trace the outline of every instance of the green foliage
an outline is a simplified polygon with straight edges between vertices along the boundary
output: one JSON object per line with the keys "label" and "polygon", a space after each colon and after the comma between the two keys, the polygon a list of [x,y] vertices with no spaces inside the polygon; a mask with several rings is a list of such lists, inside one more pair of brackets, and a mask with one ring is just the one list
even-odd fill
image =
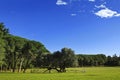
{"label": "green foliage", "polygon": [[78,59],[78,62],[79,66],[103,66],[105,64],[106,60],[106,56],[104,54],[90,55],[79,55],[81,54],[77,55]]}
{"label": "green foliage", "polygon": [[57,51],[52,54],[48,55],[46,55],[46,59],[45,62],[47,62],[48,70],[55,69],[59,72],[66,72],[65,68],[66,70],[66,67],[73,67],[73,65],[75,61],[76,58],[75,57],[74,51],[72,49],[68,48],[62,48],[61,51]]}
{"label": "green foliage", "polygon": [[32,66],[33,68],[33,65],[38,65],[33,62],[36,62],[37,64],[37,59],[36,59],[39,55],[39,58],[41,54],[45,54],[49,52],[44,46],[42,43],[36,41],[28,40],[27,39],[16,36],[14,36],[8,33],[8,29],[6,29],[3,23],[0,23],[0,60],[1,70],[3,69],[2,67],[4,62],[7,65],[3,67],[7,69],[7,70],[11,70],[12,68],[13,72],[15,72],[17,68],[19,73],[22,69],[24,69],[24,73],[26,69],[31,67]]}
{"label": "green foliage", "polygon": [[2,38],[9,33],[9,31],[6,27],[5,29],[5,25],[2,23],[0,23],[0,37],[2,37]]}
{"label": "green foliage", "polygon": [[3,60],[5,57],[5,47],[4,49],[5,45],[5,40],[4,39],[8,34],[8,29],[6,29],[3,23],[0,23],[0,67],[1,65],[0,70],[1,72],[3,68],[3,64],[5,64]]}
{"label": "green foliage", "polygon": [[107,58],[107,60],[105,64],[107,66],[120,66],[120,55],[119,58],[116,54],[112,56],[113,57],[109,56]]}

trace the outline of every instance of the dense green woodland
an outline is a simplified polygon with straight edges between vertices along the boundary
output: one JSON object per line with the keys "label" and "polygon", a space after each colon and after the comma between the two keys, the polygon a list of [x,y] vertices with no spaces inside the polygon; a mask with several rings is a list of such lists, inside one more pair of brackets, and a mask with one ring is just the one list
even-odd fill
{"label": "dense green woodland", "polygon": [[120,56],[112,55],[114,56],[107,56],[103,54],[91,55],[89,55],[75,54],[73,50],[69,48],[63,48],[59,51],[52,53],[48,50],[47,50],[43,44],[37,41],[31,40],[26,39],[18,36],[15,36],[9,33],[9,31],[2,22],[1,24],[0,22],[0,69],[1,73],[3,71],[20,72],[24,72],[29,68],[46,68],[49,72],[52,69],[54,69],[59,72],[66,72],[66,67],[74,67],[91,66],[120,66]]}

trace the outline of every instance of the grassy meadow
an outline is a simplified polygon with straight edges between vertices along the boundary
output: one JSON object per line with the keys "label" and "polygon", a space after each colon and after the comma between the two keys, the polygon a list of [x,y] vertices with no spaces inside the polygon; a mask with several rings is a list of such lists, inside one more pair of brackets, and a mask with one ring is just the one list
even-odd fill
{"label": "grassy meadow", "polygon": [[120,67],[86,67],[84,68],[68,68],[66,73],[58,73],[55,71],[54,70],[50,73],[46,72],[47,73],[43,73],[44,70],[43,69],[37,70],[39,69],[35,70],[39,72],[30,73],[30,71],[29,69],[27,73],[16,73],[4,72],[0,73],[0,80],[120,80]]}

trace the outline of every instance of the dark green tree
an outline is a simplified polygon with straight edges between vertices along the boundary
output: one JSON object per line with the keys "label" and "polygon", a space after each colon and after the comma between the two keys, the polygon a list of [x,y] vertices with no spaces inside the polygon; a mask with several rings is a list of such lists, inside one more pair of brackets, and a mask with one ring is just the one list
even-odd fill
{"label": "dark green tree", "polygon": [[34,65],[34,67],[38,67],[40,65],[38,64],[39,62],[37,61],[41,60],[42,56],[42,54],[45,54],[49,52],[43,45],[44,44],[39,43],[41,42],[31,41],[27,41],[24,46],[22,50],[24,57],[23,55],[24,60],[23,63],[23,67],[24,71],[22,72],[25,72],[28,67],[29,69],[31,65]]}
{"label": "dark green tree", "polygon": [[8,66],[8,69],[12,69],[13,72],[15,72],[15,70],[19,67],[20,68],[21,59],[22,57],[21,58],[22,54],[22,49],[25,42],[23,41],[26,39],[21,38],[21,37],[9,35],[9,37],[8,35],[5,39],[6,41],[6,45],[8,45],[4,48],[6,48],[6,56],[5,54],[6,58],[5,60]]}
{"label": "dark green tree", "polygon": [[51,63],[49,65],[49,67],[52,67],[48,69],[55,69],[59,72],[66,72],[66,67],[73,67],[76,57],[73,50],[69,48],[62,48],[61,51],[57,51],[53,53],[53,54],[49,56],[50,57],[46,59],[50,60],[47,62]]}
{"label": "dark green tree", "polygon": [[4,39],[8,34],[8,29],[6,29],[3,23],[0,23],[0,71],[2,71],[3,67],[4,63],[5,64],[3,60],[5,57],[5,49],[4,46],[5,48],[5,43]]}

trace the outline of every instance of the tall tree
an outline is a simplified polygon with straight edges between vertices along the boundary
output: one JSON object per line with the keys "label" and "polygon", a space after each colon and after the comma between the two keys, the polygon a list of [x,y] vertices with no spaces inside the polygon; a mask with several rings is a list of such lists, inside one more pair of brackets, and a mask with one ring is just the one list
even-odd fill
{"label": "tall tree", "polygon": [[10,36],[8,36],[5,38],[6,42],[7,47],[6,45],[5,49],[6,47],[6,59],[5,60],[8,66],[8,69],[12,69],[12,70],[14,73],[19,64],[21,58],[22,52],[21,53],[24,43],[24,39],[20,37],[16,36],[8,35]]}
{"label": "tall tree", "polygon": [[[40,42],[37,42],[37,41],[28,41],[25,44],[22,50],[24,56],[24,60],[23,63],[24,65],[23,64],[24,72],[26,71],[26,69],[30,67],[30,65],[36,65],[37,66],[37,63],[43,57],[41,55],[44,54],[50,51],[49,51],[43,46],[43,44],[40,43]],[[38,59],[39,59],[39,60]],[[38,60],[38,61],[37,60]]]}
{"label": "tall tree", "polygon": [[8,29],[6,29],[3,23],[0,23],[0,67],[1,65],[0,71],[2,71],[2,67],[4,63],[3,59],[5,58],[5,54],[4,51],[5,53],[5,49],[4,46],[5,48],[5,43],[4,38],[8,33]]}

